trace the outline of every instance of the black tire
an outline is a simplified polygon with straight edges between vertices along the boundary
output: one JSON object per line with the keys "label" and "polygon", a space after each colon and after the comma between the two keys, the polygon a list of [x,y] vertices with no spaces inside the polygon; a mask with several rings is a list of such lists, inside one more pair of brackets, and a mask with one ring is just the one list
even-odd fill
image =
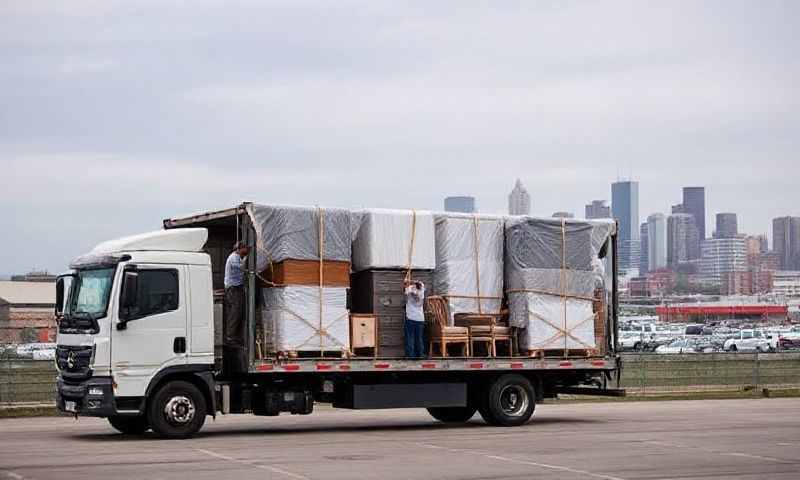
{"label": "black tire", "polygon": [[508,374],[500,377],[488,388],[478,408],[484,420],[490,425],[507,427],[523,425],[529,421],[534,412],[536,396],[534,388],[528,379],[518,374]]}
{"label": "black tire", "polygon": [[148,410],[148,417],[151,428],[160,436],[166,438],[187,438],[198,432],[204,424],[207,413],[206,403],[202,394],[196,386],[186,381],[172,381],[159,388],[149,403]]}
{"label": "black tire", "polygon": [[736,352],[738,350],[736,345],[734,344],[733,344],[729,347],[729,351],[732,352]]}
{"label": "black tire", "polygon": [[643,346],[641,342],[636,342],[633,347],[633,351],[637,351],[636,352],[645,350],[644,349]]}
{"label": "black tire", "polygon": [[149,428],[146,417],[142,415],[143,416],[116,416],[108,417],[108,420],[111,426],[122,434],[133,435],[141,435]]}
{"label": "black tire", "polygon": [[427,408],[428,413],[435,419],[444,423],[463,423],[468,421],[473,417],[477,410],[477,408],[468,406],[466,407],[441,407]]}

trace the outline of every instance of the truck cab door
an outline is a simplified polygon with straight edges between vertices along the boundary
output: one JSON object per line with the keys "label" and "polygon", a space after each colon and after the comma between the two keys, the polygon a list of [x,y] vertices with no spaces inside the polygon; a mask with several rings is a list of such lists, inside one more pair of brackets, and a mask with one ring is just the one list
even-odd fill
{"label": "truck cab door", "polygon": [[[112,328],[111,363],[112,374],[117,384],[116,396],[143,396],[151,378],[166,367],[187,364],[187,313],[188,287],[186,266],[180,265],[146,264],[126,265],[123,274],[123,282],[116,328]],[[129,304],[125,303],[127,272],[135,272],[135,294]]]}

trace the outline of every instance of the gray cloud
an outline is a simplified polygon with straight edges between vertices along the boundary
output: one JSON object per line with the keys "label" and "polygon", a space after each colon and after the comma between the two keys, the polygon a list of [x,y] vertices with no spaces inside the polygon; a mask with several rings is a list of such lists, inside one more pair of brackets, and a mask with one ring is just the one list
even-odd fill
{"label": "gray cloud", "polygon": [[0,155],[4,187],[0,192],[0,212],[9,221],[0,240],[0,273],[36,267],[62,269],[68,259],[106,238],[158,227],[163,217],[250,201],[439,209],[443,195],[473,193],[484,211],[502,212],[514,179],[521,177],[532,193],[535,213],[548,215],[557,209],[581,213],[583,204],[594,198],[609,198],[610,182],[630,172],[640,181],[642,217],[679,202],[681,185],[707,185],[709,221],[715,211],[737,211],[741,230],[767,233],[771,217],[798,212],[797,165],[800,96],[797,92],[799,64],[795,51],[798,9],[794,2],[672,2],[650,6],[640,2],[427,2],[176,2],[89,2],[49,5],[36,2],[4,2],[0,7]]}

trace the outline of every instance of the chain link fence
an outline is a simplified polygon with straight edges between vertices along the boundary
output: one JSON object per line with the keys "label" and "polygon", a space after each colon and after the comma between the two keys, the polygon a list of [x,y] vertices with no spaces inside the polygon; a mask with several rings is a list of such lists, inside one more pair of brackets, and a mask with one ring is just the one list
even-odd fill
{"label": "chain link fence", "polygon": [[[735,390],[773,388],[800,388],[800,352],[790,353],[723,353],[670,355],[648,354],[624,354],[622,375],[620,385],[633,395],[640,395],[705,391]],[[55,399],[55,378],[57,374],[53,361],[0,358],[0,407],[27,403],[52,404]]]}
{"label": "chain link fence", "polygon": [[665,355],[661,354],[624,354],[620,387],[635,395],[645,395],[650,394],[753,389],[755,391],[765,388],[800,388],[800,353],[721,353]]}

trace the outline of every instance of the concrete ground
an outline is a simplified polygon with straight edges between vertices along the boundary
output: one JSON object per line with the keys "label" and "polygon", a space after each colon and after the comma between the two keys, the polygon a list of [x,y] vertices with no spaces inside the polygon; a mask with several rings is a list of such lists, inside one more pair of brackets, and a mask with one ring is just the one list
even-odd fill
{"label": "concrete ground", "polygon": [[531,424],[516,428],[486,427],[477,415],[468,425],[446,426],[431,419],[424,410],[350,411],[322,409],[310,416],[253,417],[233,416],[209,420],[200,435],[191,440],[163,441],[152,436],[130,437],[119,435],[102,419],[53,417],[0,419],[0,479],[178,479],[360,479],[668,479],[799,479],[800,473],[800,398],[778,399],[679,401],[540,405]]}

